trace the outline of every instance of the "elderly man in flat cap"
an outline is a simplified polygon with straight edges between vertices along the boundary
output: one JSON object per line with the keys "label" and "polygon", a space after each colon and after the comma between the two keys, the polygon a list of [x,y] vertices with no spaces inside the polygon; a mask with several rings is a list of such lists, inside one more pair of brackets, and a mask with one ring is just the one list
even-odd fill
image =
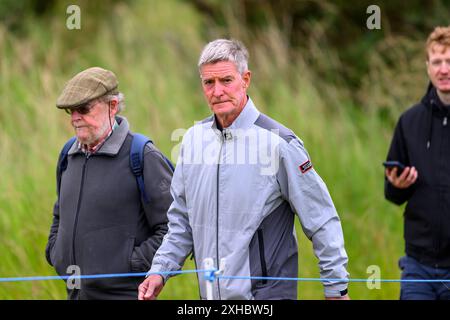
{"label": "elderly man in flat cap", "polygon": [[[124,273],[137,273],[146,272],[150,268],[153,256],[167,231],[167,220],[166,213],[172,201],[169,190],[173,171],[170,164],[161,152],[151,143],[142,145],[141,186],[130,164],[131,150],[135,135],[129,131],[129,124],[125,118],[118,115],[123,109],[123,94],[118,91],[118,82],[113,72],[97,67],[93,67],[78,73],[66,84],[63,91],[57,101],[57,107],[67,112],[76,135],[67,143],[61,152],[57,170],[57,182],[58,197],[53,209],[53,220],[46,250],[46,258],[59,275],[68,277],[78,271],[82,275],[94,275],[94,277],[69,278],[67,289],[69,299],[137,299],[137,288],[143,278],[132,275],[124,277]],[[100,274],[116,274],[116,277],[101,277]]]}

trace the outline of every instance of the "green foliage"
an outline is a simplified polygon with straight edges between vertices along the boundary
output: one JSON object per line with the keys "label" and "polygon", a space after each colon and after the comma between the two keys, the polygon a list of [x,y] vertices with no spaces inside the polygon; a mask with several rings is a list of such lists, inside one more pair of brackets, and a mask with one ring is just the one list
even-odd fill
{"label": "green foliage", "polygon": [[[283,1],[276,8],[271,1],[207,1],[165,1],[75,1],[81,8],[82,30],[68,30],[65,25],[66,7],[74,2],[64,0],[55,3],[45,17],[33,14],[22,15],[19,33],[5,24],[0,25],[0,95],[2,99],[0,110],[0,265],[0,277],[54,275],[53,269],[46,263],[44,254],[55,198],[55,164],[60,148],[73,133],[66,114],[56,109],[55,102],[65,82],[80,70],[96,65],[113,70],[117,75],[128,106],[123,113],[130,121],[133,130],[151,136],[159,148],[169,156],[180,141],[170,137],[176,128],[187,128],[210,114],[202,95],[196,65],[202,46],[215,37],[236,37],[248,45],[251,57],[252,83],[249,93],[260,110],[293,129],[305,143],[314,166],[328,186],[341,218],[349,257],[349,270],[352,278],[367,278],[367,266],[379,265],[383,278],[399,278],[397,260],[403,251],[401,208],[388,204],[383,197],[383,169],[380,165],[386,154],[395,120],[402,111],[419,98],[426,86],[426,76],[423,64],[423,31],[404,35],[387,30],[377,33],[354,31],[365,26],[365,15],[351,15],[352,7],[349,2]],[[0,283],[0,299],[65,299],[63,281],[40,281],[29,283]],[[179,275],[169,281],[160,299],[198,299],[196,275]],[[399,284],[382,284],[381,290],[369,290],[364,283],[351,283],[350,292],[352,299],[398,299]],[[300,244],[300,277],[318,277],[318,267],[310,243],[297,227]],[[299,283],[299,298],[320,300],[323,296],[321,284],[314,282]],[[419,24],[416,1],[416,8],[401,18]],[[0,10],[11,10],[13,3],[20,5],[28,2],[4,1]],[[195,264],[189,259],[184,269],[193,269]],[[291,10],[295,23],[284,17]],[[357,85],[348,79],[358,77]],[[341,12],[349,12],[343,20]],[[352,38],[355,46],[347,46]]]}
{"label": "green foliage", "polygon": [[26,17],[30,15],[41,16],[50,10],[54,6],[55,0],[48,0],[44,1],[36,0],[2,0],[0,3],[0,22],[4,25],[17,32],[20,28],[23,21]]}
{"label": "green foliage", "polygon": [[[228,1],[190,0],[200,12],[210,19],[212,25],[221,25],[225,33],[231,31],[238,36],[242,36],[238,30],[239,26],[245,25],[244,35],[249,36],[248,41],[253,42],[254,37],[273,28],[279,30],[285,46],[307,54],[303,57],[321,79],[329,84],[344,85],[350,89],[348,96],[356,107],[364,104],[360,97],[366,94],[367,83],[363,82],[365,75],[373,72],[372,68],[376,67],[373,62],[374,56],[384,62],[394,57],[389,50],[380,49],[388,47],[398,52],[397,41],[404,43],[405,35],[409,41],[414,41],[413,50],[423,50],[426,38],[436,25],[448,25],[448,13],[450,9],[450,0],[434,0],[425,2],[420,0],[404,1],[400,0],[378,1],[367,0],[351,1],[309,1],[287,0],[232,0]],[[381,30],[368,30],[365,21],[371,16],[366,11],[369,5],[378,5],[381,12]],[[392,63],[407,63],[403,59]],[[406,55],[406,60],[417,55]],[[397,69],[388,64],[385,68]],[[387,108],[383,102],[381,108]],[[416,42],[422,43],[419,47]]]}

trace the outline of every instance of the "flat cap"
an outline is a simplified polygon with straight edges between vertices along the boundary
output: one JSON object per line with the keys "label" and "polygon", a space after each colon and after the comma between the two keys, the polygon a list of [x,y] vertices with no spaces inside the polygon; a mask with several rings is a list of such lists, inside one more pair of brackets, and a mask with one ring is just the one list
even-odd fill
{"label": "flat cap", "polygon": [[80,105],[102,96],[108,93],[113,94],[117,93],[118,83],[117,79],[114,73],[108,70],[98,67],[92,67],[79,73],[67,82],[61,94],[58,98],[56,104],[57,108],[75,108]]}

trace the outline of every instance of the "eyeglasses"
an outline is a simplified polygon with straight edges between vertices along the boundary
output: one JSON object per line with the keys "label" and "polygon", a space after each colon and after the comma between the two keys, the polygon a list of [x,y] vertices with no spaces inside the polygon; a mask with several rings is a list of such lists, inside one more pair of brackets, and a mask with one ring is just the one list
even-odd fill
{"label": "eyeglasses", "polygon": [[91,110],[98,102],[99,101],[92,103],[93,102],[89,102],[81,105],[75,108],[64,108],[65,112],[70,115],[72,115],[75,111],[82,115],[88,114]]}

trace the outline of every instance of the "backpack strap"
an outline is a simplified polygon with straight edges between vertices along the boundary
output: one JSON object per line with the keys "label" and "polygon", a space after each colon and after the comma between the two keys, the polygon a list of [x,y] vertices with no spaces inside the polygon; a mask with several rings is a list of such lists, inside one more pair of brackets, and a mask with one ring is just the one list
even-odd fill
{"label": "backpack strap", "polygon": [[61,183],[61,179],[62,173],[66,170],[68,163],[67,156],[68,158],[68,153],[70,149],[75,142],[77,137],[73,136],[75,137],[70,138],[65,144],[60,153],[58,162],[56,175],[57,177],[57,193],[59,198],[59,196]]}
{"label": "backpack strap", "polygon": [[136,178],[139,190],[140,190],[141,196],[145,203],[148,204],[149,202],[145,190],[145,186],[143,176],[143,159],[145,144],[153,142],[149,138],[141,134],[137,133],[132,133],[133,137],[130,152],[130,166],[131,170]]}
{"label": "backpack strap", "polygon": [[[130,152],[130,166],[131,170],[135,176],[137,181],[138,187],[140,191],[142,199],[144,200],[144,203],[149,204],[149,200],[145,191],[145,187],[143,175],[143,170],[144,162],[143,162],[145,146],[148,143],[154,143],[147,137],[139,133],[132,133],[133,137]],[[169,166],[173,173],[174,169],[173,164],[165,156],[161,154],[166,162]]]}

